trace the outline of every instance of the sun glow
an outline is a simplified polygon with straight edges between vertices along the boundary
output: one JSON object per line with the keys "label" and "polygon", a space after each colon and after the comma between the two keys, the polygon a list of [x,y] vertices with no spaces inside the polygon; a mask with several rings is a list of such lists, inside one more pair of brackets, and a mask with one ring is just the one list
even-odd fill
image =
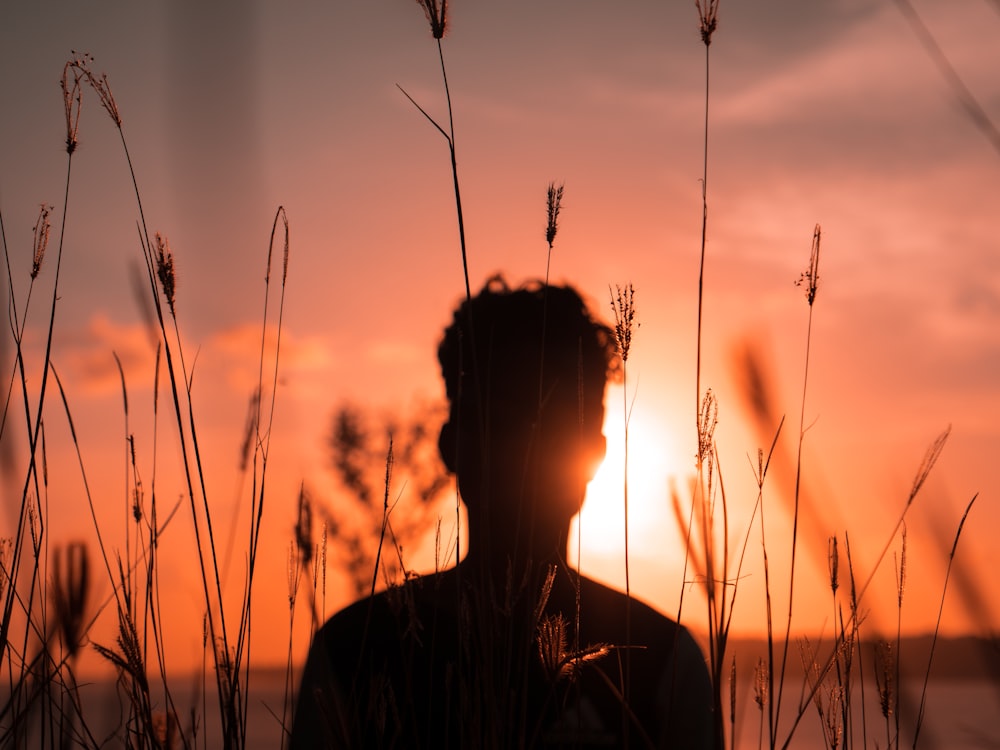
{"label": "sun glow", "polygon": [[[670,503],[670,482],[691,473],[694,467],[684,465],[685,452],[664,424],[636,411],[628,423],[628,486],[629,552],[652,554],[662,548],[664,534],[673,531],[673,516]],[[625,476],[625,426],[620,409],[610,409],[603,429],[608,442],[606,457],[589,485],[583,508],[575,520],[571,535],[574,558],[578,526],[582,533],[581,543],[584,549],[604,556],[624,552],[625,538],[624,482]],[[621,396],[620,387],[611,389],[608,401]]]}

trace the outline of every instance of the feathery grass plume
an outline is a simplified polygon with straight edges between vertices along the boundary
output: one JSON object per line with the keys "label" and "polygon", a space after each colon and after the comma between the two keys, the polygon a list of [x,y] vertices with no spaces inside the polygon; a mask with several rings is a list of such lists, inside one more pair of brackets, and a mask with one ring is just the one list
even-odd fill
{"label": "feathery grass plume", "polygon": [[32,542],[32,551],[35,558],[39,557],[41,550],[40,542],[41,536],[41,525],[37,503],[37,499],[33,494],[29,494],[28,498],[27,509],[28,525]]}
{"label": "feathery grass plume", "polygon": [[796,286],[804,286],[806,289],[806,297],[809,305],[812,306],[815,300],[818,289],[819,276],[818,269],[820,253],[821,228],[819,224],[815,224],[814,233],[811,249],[809,266],[807,270],[800,275],[799,279],[795,282]]}
{"label": "feathery grass plume", "polygon": [[[614,315],[615,327],[615,338],[619,356],[623,364],[627,362],[630,350],[635,312],[633,284],[629,283],[623,288],[617,284],[611,298],[611,307]],[[635,324],[636,328],[640,324]]]}
{"label": "feathery grass plume", "polygon": [[905,587],[906,579],[906,562],[907,540],[907,527],[904,522],[902,529],[901,538],[901,548],[896,569],[897,601],[897,607],[901,609]]}
{"label": "feathery grass plume", "polygon": [[447,30],[448,22],[448,0],[417,0],[418,4],[421,6],[430,25],[433,37],[438,40],[442,39]]}
{"label": "feathery grass plume", "polygon": [[545,609],[548,603],[557,573],[557,569],[555,565],[550,564],[547,568],[533,613],[533,621],[536,623],[540,622]]}
{"label": "feathery grass plume", "polygon": [[98,96],[101,104],[115,123],[116,127],[121,128],[122,120],[105,72],[98,76],[92,72],[91,66],[94,61],[93,55],[86,53],[79,55],[73,51],[75,57],[71,64],[87,81]]}
{"label": "feathery grass plume", "polygon": [[33,229],[33,245],[32,268],[30,277],[33,281],[39,274],[49,240],[51,226],[48,219],[51,211],[50,207],[43,202],[40,207],[39,216]]}
{"label": "feathery grass plume", "polygon": [[875,680],[879,695],[880,706],[882,714],[886,719],[892,715],[895,703],[894,696],[894,685],[895,661],[893,648],[891,642],[883,639],[878,641],[875,648]]}
{"label": "feathery grass plume", "polygon": [[838,541],[836,536],[831,536],[828,541],[828,564],[831,590],[835,598],[839,585],[839,560]]}
{"label": "feathery grass plume", "polygon": [[589,645],[583,649],[571,650],[568,645],[569,641],[567,633],[569,623],[561,613],[541,617],[536,629],[536,642],[539,658],[546,675],[552,683],[567,679],[573,680],[578,677],[584,665],[598,660],[610,653],[611,648],[604,644]]}
{"label": "feathery grass plume", "polygon": [[819,688],[823,675],[815,658],[816,650],[812,646],[810,639],[804,635],[798,642],[800,658],[807,683],[808,693],[817,709],[822,719],[823,713],[823,707]]}
{"label": "feathery grass plume", "polygon": [[699,446],[698,451],[698,463],[709,463],[709,485],[711,485],[711,469],[714,441],[714,433],[718,420],[718,401],[710,387],[706,392],[702,402],[699,414],[698,429]]}
{"label": "feathery grass plume", "polygon": [[250,464],[251,452],[255,445],[255,438],[257,431],[257,415],[259,411],[260,399],[260,388],[255,388],[250,398],[243,433],[243,438],[240,445],[239,454],[240,457],[238,465],[241,473],[246,471]]}
{"label": "feathery grass plume", "polygon": [[79,121],[82,108],[82,93],[81,80],[83,75],[71,59],[64,66],[61,82],[61,88],[63,97],[66,126],[66,152],[71,155],[75,152],[78,142]]}
{"label": "feathery grass plume", "polygon": [[807,636],[799,640],[800,655],[806,679],[805,688],[816,709],[824,734],[825,746],[832,749],[838,748],[844,731],[841,723],[843,704],[843,690],[840,684],[832,682],[829,678],[831,661],[837,661],[841,655],[842,644],[838,645],[833,657],[821,664],[815,659],[819,649],[812,646]]}
{"label": "feathery grass plume", "polygon": [[[763,748],[764,708],[768,704],[770,679],[767,659],[759,656],[754,668],[753,691],[753,699],[758,708],[758,748]],[[769,728],[769,738],[772,733]]]}
{"label": "feathery grass plume", "polygon": [[538,624],[536,639],[540,660],[545,671],[550,680],[554,682],[566,675],[567,671],[571,668],[567,661],[568,638],[566,633],[567,623],[561,613],[544,617]]}
{"label": "feathery grass plume", "polygon": [[94,649],[117,669],[119,680],[128,692],[132,701],[132,710],[140,713],[139,719],[149,726],[149,687],[143,655],[143,648],[135,624],[128,611],[128,607],[118,607],[119,631],[116,640],[118,651],[97,643],[93,644]]}
{"label": "feathery grass plume", "polygon": [[163,293],[166,300],[172,317],[175,317],[175,305],[176,277],[174,263],[174,258],[170,250],[168,241],[159,232],[155,233],[157,275],[160,281]]}
{"label": "feathery grass plume", "polygon": [[561,208],[561,203],[564,191],[564,185],[551,182],[548,187],[547,192],[547,212],[546,241],[551,251],[558,229],[558,219]]}
{"label": "feathery grass plume", "polygon": [[827,704],[823,726],[828,747],[832,750],[837,750],[841,745],[843,739],[844,729],[842,721],[842,712],[844,701],[844,689],[838,685],[829,685],[827,692]]}
{"label": "feathery grass plume", "polygon": [[81,542],[72,542],[61,548],[57,548],[53,557],[52,596],[56,624],[68,655],[71,659],[79,652],[85,636],[86,629],[84,625],[90,588],[89,562],[86,545]]}
{"label": "feathery grass plume", "polygon": [[769,696],[769,671],[767,661],[762,657],[758,657],[754,672],[754,701],[761,712],[768,702]]}
{"label": "feathery grass plume", "polygon": [[304,482],[300,486],[298,502],[298,515],[294,531],[295,537],[295,542],[299,555],[301,564],[305,567],[309,566],[313,560],[312,523],[313,518],[312,507],[308,494],[305,489]]}
{"label": "feathery grass plume", "polygon": [[706,47],[710,45],[712,36],[717,27],[717,16],[719,0],[696,0],[695,4],[699,15],[699,28],[702,40]]}
{"label": "feathery grass plume", "polygon": [[321,534],[320,555],[320,562],[322,570],[321,575],[321,585],[322,605],[320,614],[321,620],[326,618],[326,593],[327,571],[327,552],[328,536],[327,521],[323,522]]}
{"label": "feathery grass plume", "polygon": [[300,560],[296,540],[290,540],[288,547],[286,572],[288,597],[290,609],[294,609],[298,589],[300,574]]}
{"label": "feathery grass plume", "polygon": [[143,518],[144,498],[144,490],[142,481],[139,475],[136,461],[135,440],[134,435],[129,435],[128,439],[133,477],[133,485],[131,493],[132,499],[132,516],[134,521],[138,524]]}
{"label": "feathery grass plume", "polygon": [[950,424],[932,443],[928,448],[915,476],[913,484],[907,502],[907,507],[911,504],[923,485],[937,461],[943,449],[951,430]]}

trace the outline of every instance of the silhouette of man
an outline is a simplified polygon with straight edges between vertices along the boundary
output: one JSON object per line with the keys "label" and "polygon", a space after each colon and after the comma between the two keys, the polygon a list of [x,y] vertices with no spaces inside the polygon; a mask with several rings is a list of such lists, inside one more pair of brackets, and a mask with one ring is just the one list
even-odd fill
{"label": "silhouette of man", "polygon": [[511,291],[500,278],[493,278],[474,299],[459,306],[438,350],[450,411],[439,440],[441,457],[455,475],[468,517],[469,551],[458,567],[406,583],[343,609],[316,634],[304,672],[292,734],[292,747],[508,748],[517,747],[709,747],[712,743],[712,695],[704,657],[686,629],[637,600],[577,574],[565,564],[570,521],[582,505],[587,484],[605,454],[603,390],[616,361],[613,332],[594,320],[573,288],[536,285]]}

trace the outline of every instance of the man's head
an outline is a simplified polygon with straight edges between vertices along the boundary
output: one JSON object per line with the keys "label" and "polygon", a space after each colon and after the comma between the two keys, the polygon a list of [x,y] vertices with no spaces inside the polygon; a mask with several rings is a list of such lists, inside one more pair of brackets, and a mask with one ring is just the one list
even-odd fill
{"label": "man's head", "polygon": [[605,441],[602,433],[604,389],[615,361],[613,332],[595,320],[574,288],[534,283],[512,291],[500,277],[493,277],[476,297],[460,304],[438,350],[450,408],[440,441],[442,459],[457,476],[471,519],[492,499],[489,524],[503,524],[507,518],[528,519],[523,513],[526,508],[535,525],[566,525],[582,502],[586,486],[604,455]]}

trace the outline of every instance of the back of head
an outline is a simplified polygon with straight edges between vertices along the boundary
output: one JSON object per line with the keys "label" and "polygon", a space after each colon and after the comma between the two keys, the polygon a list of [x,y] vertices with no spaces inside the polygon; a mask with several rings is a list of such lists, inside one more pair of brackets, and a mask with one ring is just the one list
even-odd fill
{"label": "back of head", "polygon": [[[450,406],[449,427],[457,433],[449,440],[442,438],[442,458],[457,473],[467,505],[478,488],[462,482],[463,474],[473,473],[478,483],[488,471],[493,486],[511,474],[523,478],[533,455],[547,476],[533,476],[533,482],[572,480],[577,507],[589,475],[580,483],[576,479],[595,467],[580,467],[579,456],[568,457],[566,451],[595,453],[589,462],[595,465],[603,455],[604,389],[615,362],[613,332],[595,320],[578,292],[570,286],[549,286],[536,282],[511,290],[500,276],[491,278],[477,296],[460,304],[437,352]],[[448,455],[453,445],[465,448],[464,456]],[[593,447],[580,449],[581,442]]]}
{"label": "back of head", "polygon": [[585,410],[603,403],[604,388],[615,362],[613,332],[594,319],[578,292],[570,286],[555,286],[534,282],[512,290],[499,274],[489,279],[478,294],[458,307],[439,347],[438,356],[452,413],[473,407],[467,405],[502,401],[505,408],[517,406],[537,412],[539,389],[544,397],[555,389],[579,394]]}

